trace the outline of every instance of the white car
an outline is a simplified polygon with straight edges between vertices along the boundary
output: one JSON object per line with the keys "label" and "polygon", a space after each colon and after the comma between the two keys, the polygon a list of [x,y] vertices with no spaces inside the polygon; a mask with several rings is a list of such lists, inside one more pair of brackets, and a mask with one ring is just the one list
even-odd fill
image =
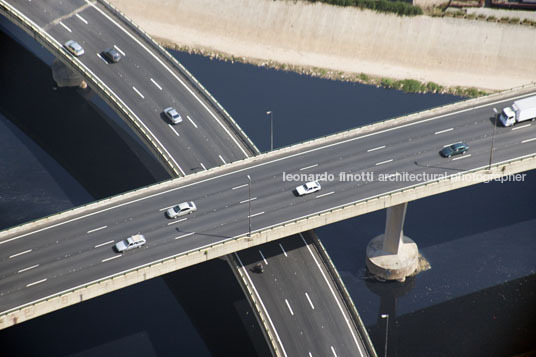
{"label": "white car", "polygon": [[194,202],[190,201],[191,202],[183,202],[177,205],[170,208],[166,211],[166,214],[168,218],[174,218],[195,212],[197,208]]}
{"label": "white car", "polygon": [[64,43],[64,47],[72,54],[78,57],[84,54],[85,52],[84,50],[79,43],[73,40],[70,40]]}
{"label": "white car", "polygon": [[182,122],[182,118],[175,108],[169,107],[165,109],[164,108],[164,113],[169,120],[174,124],[178,124],[178,123]]}
{"label": "white car", "polygon": [[312,181],[304,184],[300,186],[296,187],[296,191],[299,196],[301,196],[320,191],[321,187],[320,183],[317,181]]}
{"label": "white car", "polygon": [[115,244],[115,248],[117,252],[121,253],[121,252],[136,248],[138,248],[144,245],[145,245],[146,241],[145,237],[141,234],[136,234],[132,236]]}

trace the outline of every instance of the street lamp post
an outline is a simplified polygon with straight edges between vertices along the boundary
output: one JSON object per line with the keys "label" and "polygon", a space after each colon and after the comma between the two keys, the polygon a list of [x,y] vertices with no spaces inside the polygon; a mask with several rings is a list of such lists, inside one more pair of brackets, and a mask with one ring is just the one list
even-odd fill
{"label": "street lamp post", "polygon": [[491,170],[492,159],[493,155],[493,151],[495,132],[496,132],[497,120],[498,112],[496,108],[493,108],[494,114],[495,112],[494,118],[494,122],[492,138],[491,145],[490,153],[489,166],[488,170]]}
{"label": "street lamp post", "polygon": [[382,314],[381,317],[382,319],[386,319],[386,325],[385,340],[384,353],[384,357],[387,357],[388,336],[389,318],[389,314]]}
{"label": "street lamp post", "polygon": [[273,151],[273,115],[272,111],[267,111],[266,114],[269,115],[270,115],[270,133],[270,150]]}
{"label": "street lamp post", "polygon": [[247,175],[248,181],[248,199],[249,213],[248,217],[249,227],[249,237],[251,237],[251,179],[250,175]]}

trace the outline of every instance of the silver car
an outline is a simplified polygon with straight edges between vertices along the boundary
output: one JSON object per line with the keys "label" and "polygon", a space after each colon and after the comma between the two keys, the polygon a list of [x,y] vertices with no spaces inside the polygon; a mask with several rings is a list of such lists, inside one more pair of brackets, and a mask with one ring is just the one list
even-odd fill
{"label": "silver car", "polygon": [[197,208],[194,202],[190,201],[191,202],[183,202],[177,205],[170,208],[166,211],[166,214],[168,218],[174,218],[195,212]]}
{"label": "silver car", "polygon": [[73,40],[70,40],[64,43],[64,47],[72,54],[78,57],[84,54],[85,52],[81,45],[77,42]]}
{"label": "silver car", "polygon": [[164,113],[167,117],[173,124],[177,124],[181,122],[182,122],[182,118],[180,114],[178,113],[176,109],[172,107],[167,107],[169,108],[164,109]]}
{"label": "silver car", "polygon": [[128,250],[141,247],[141,246],[145,245],[146,241],[145,237],[141,234],[136,234],[132,236],[115,244],[115,250],[120,253],[121,253]]}

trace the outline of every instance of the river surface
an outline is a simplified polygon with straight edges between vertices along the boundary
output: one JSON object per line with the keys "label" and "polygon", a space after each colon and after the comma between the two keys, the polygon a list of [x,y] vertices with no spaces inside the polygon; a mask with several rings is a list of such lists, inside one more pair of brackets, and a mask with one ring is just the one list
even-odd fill
{"label": "river surface", "polygon": [[[508,356],[536,349],[536,236],[536,173],[529,172],[524,182],[482,184],[409,203],[404,233],[416,241],[433,268],[404,283],[379,283],[365,279],[365,247],[369,240],[383,231],[385,212],[375,212],[316,230],[338,269],[371,336],[379,354],[383,355],[387,319],[381,319],[382,314],[389,314],[388,356]],[[47,63],[33,56],[22,46],[0,33],[0,228],[5,228],[120,192],[162,180],[165,176],[137,141],[106,113],[98,99],[76,89],[55,88]],[[245,310],[243,294],[223,261],[217,260],[155,279],[43,316],[0,332],[3,350],[18,356],[102,356],[127,354],[131,356],[252,356],[257,354],[239,314]],[[272,111],[274,120],[274,146],[279,147],[366,124],[460,100],[452,96],[429,94],[409,94],[364,85],[319,79],[237,63],[214,61],[199,56],[173,52],[177,57],[223,105],[263,152],[270,148],[270,121],[266,111]]]}

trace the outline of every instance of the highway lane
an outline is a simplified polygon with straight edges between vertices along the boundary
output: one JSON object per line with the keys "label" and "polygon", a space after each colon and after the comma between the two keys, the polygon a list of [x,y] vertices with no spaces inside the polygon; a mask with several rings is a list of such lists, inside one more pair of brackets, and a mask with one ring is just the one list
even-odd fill
{"label": "highway lane", "polygon": [[[268,305],[263,304],[270,316],[281,316],[276,320],[271,322],[279,340],[287,356],[366,356],[366,350],[352,323],[351,318],[345,308],[323,264],[319,264],[319,256],[311,239],[300,234],[239,252],[241,262],[249,279],[255,287],[261,298],[273,302]],[[253,268],[259,260],[264,265],[264,273],[256,273]],[[319,332],[323,338],[317,337]]]}
{"label": "highway lane", "polygon": [[[85,65],[93,74],[101,79],[137,116],[162,144],[185,174],[221,165],[225,162],[232,162],[248,156],[247,152],[231,134],[230,130],[221,118],[217,117],[207,103],[172,66],[162,60],[151,47],[141,41],[124,25],[114,20],[106,10],[90,1],[55,1],[51,0],[44,3],[7,1],[14,7],[29,15],[30,19],[38,24],[61,44],[70,39],[78,41],[85,50],[85,55],[74,59]],[[102,51],[113,46],[125,55],[119,63],[109,64],[99,55]],[[163,109],[170,106],[175,106],[183,118],[183,122],[177,125],[171,125],[163,116]]]}
{"label": "highway lane", "polygon": [[[320,192],[304,197],[296,197],[292,191],[297,182],[283,180],[283,173],[322,173],[326,171],[337,175],[342,171],[357,173],[370,171],[376,176],[398,172],[419,173],[454,173],[488,165],[492,126],[489,116],[492,105],[475,111],[475,116],[468,112],[410,125],[395,129],[387,128],[378,132],[347,139],[340,143],[312,148],[305,152],[286,157],[273,158],[266,162],[259,162],[248,168],[230,169],[225,173],[198,182],[156,192],[150,197],[122,204],[118,207],[101,212],[89,212],[85,217],[32,234],[4,239],[1,243],[0,271],[5,272],[0,282],[0,310],[4,311],[18,304],[43,296],[43,289],[54,286],[50,291],[59,291],[89,281],[247,233],[249,206],[246,174],[252,177],[251,197],[252,229],[256,230],[301,217],[413,184],[409,182],[397,181],[350,182],[344,181],[322,182],[323,187]],[[494,162],[536,153],[536,125],[528,123],[512,128],[497,128],[496,132]],[[144,248],[115,258],[110,244],[95,248],[99,244],[117,240],[138,232],[144,233],[149,241]],[[195,200],[199,210],[182,221],[171,221],[165,218],[163,210],[173,204],[188,200]],[[460,140],[466,140],[471,147],[467,154],[453,159],[439,158],[438,151],[446,144]],[[47,278],[44,282],[29,287],[25,285]],[[76,279],[81,269],[88,278]],[[31,249],[31,252],[12,258],[8,257]],[[19,273],[33,264],[39,266]],[[455,129],[436,134],[451,127]]]}

